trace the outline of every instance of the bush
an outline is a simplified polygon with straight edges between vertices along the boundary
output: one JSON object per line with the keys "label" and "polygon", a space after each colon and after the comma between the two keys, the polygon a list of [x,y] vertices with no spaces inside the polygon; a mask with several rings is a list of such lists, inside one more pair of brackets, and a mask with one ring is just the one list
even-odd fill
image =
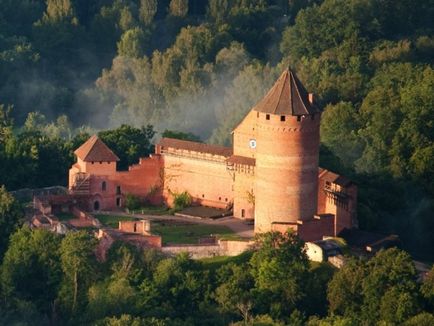
{"label": "bush", "polygon": [[127,194],[125,200],[125,207],[129,210],[135,210],[140,208],[141,206],[141,200],[139,197],[132,194]]}
{"label": "bush", "polygon": [[180,210],[191,205],[192,201],[192,198],[190,194],[186,191],[183,192],[178,194],[179,193],[174,194],[174,206],[175,210]]}

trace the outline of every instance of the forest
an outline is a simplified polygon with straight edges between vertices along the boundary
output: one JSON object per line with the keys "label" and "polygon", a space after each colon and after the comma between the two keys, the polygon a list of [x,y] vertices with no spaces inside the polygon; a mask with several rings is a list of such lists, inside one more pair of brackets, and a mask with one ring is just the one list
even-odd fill
{"label": "forest", "polygon": [[[7,191],[66,184],[68,167],[74,162],[73,151],[93,133],[98,133],[121,159],[120,168],[125,168],[153,151],[153,142],[163,134],[230,146],[232,129],[263,95],[286,67],[291,67],[322,108],[320,165],[355,180],[359,189],[358,219],[360,229],[399,234],[404,249],[417,259],[433,262],[434,232],[434,75],[433,0],[61,0],[0,0],[0,164],[1,206],[0,213],[2,266],[1,283],[4,322],[12,323],[13,317],[23,313],[23,321],[39,320],[42,324],[54,319],[70,323],[99,321],[111,325],[174,324],[191,316],[192,325],[209,317],[209,324],[258,319],[257,324],[307,322],[309,316],[319,315],[312,325],[370,325],[381,321],[385,325],[401,323],[422,311],[432,309],[432,298],[411,282],[399,285],[392,274],[381,280],[365,278],[375,268],[389,269],[390,256],[402,256],[404,267],[398,274],[412,279],[414,271],[406,262],[406,253],[383,253],[378,265],[357,261],[333,275],[306,273],[309,266],[302,261],[289,272],[287,283],[262,279],[255,253],[243,261],[214,270],[182,257],[167,260],[160,257],[143,257],[130,248],[121,248],[101,271],[91,260],[75,265],[63,259],[75,240],[83,244],[85,254],[93,244],[91,240],[63,239],[39,231],[34,233],[20,227],[21,209]],[[77,294],[81,300],[71,300],[71,268],[77,268],[84,275]],[[125,301],[119,307],[109,300],[121,293]],[[388,301],[403,314],[393,320]],[[176,302],[162,302],[169,291]],[[304,278],[302,290],[296,284],[299,277]],[[159,268],[162,280],[151,276]],[[77,259],[91,259],[82,253],[77,253]],[[106,312],[118,309],[111,320]],[[408,325],[423,325],[422,321],[415,320]]]}

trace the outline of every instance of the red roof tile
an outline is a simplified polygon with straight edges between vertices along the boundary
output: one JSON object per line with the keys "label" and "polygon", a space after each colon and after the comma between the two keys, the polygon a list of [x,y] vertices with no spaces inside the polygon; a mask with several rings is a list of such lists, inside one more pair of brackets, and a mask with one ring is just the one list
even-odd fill
{"label": "red roof tile", "polygon": [[162,147],[163,149],[168,147],[198,152],[203,153],[207,153],[220,156],[228,157],[232,155],[232,148],[228,147],[221,146],[189,141],[170,138],[162,138],[157,145]]}
{"label": "red roof tile", "polygon": [[325,169],[319,168],[319,178],[322,180],[328,181],[344,187],[346,187],[353,183],[351,180],[345,177]]}
{"label": "red roof tile", "polygon": [[108,162],[119,161],[119,159],[110,149],[104,142],[101,141],[97,135],[93,135],[82,145],[74,152],[77,156],[79,158],[84,161],[88,162],[93,161],[104,161]]}
{"label": "red roof tile", "polygon": [[253,109],[259,112],[269,113],[279,115],[291,115],[295,116],[312,114],[321,112],[319,108],[313,104],[310,103],[308,97],[309,97],[308,93],[295,74],[291,70],[286,69],[279,78],[263,99],[259,101]]}
{"label": "red roof tile", "polygon": [[255,158],[245,157],[244,156],[232,155],[227,160],[228,163],[235,164],[253,166],[255,166],[256,161]]}

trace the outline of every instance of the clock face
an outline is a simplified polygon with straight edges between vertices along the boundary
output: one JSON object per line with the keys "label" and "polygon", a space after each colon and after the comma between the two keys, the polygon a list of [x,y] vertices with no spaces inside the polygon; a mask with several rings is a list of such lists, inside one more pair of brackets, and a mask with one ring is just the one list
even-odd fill
{"label": "clock face", "polygon": [[249,143],[249,147],[253,149],[256,148],[256,140],[254,139],[250,139]]}

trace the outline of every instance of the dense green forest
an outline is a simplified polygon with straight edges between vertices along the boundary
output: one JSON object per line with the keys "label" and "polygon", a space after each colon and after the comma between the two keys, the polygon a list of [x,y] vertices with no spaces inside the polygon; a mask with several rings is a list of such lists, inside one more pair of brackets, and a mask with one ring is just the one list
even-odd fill
{"label": "dense green forest", "polygon": [[116,243],[104,264],[97,263],[93,254],[95,239],[83,231],[62,236],[22,227],[23,207],[6,190],[67,184],[67,170],[74,160],[73,151],[95,131],[118,154],[121,170],[152,151],[155,138],[163,134],[227,145],[231,143],[231,130],[267,90],[287,65],[293,69],[324,110],[321,127],[321,166],[351,177],[359,186],[359,228],[399,234],[404,248],[416,258],[434,261],[434,75],[433,0],[67,0],[0,0],[0,186],[0,232],[0,324],[13,325],[226,325],[232,322],[238,325],[434,325],[434,269],[423,284],[416,282],[416,273],[409,254],[396,248],[381,252],[370,261],[352,260],[337,272],[328,265],[310,266],[296,236],[268,234],[259,239],[260,249],[229,261],[192,261],[183,255],[170,259],[153,251],[139,252],[131,247]]}

